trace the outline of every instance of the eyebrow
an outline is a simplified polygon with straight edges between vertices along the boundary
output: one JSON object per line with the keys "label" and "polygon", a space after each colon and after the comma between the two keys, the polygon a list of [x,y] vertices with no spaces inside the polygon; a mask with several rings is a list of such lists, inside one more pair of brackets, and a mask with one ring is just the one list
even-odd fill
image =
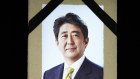
{"label": "eyebrow", "polygon": [[[80,34],[80,32],[78,31],[72,31],[72,33],[75,33]],[[61,35],[67,33],[69,31],[63,31],[61,34]]]}
{"label": "eyebrow", "polygon": [[61,35],[67,33],[67,31],[63,31],[61,34]]}
{"label": "eyebrow", "polygon": [[75,33],[80,34],[80,32],[78,31],[72,31],[72,33]]}

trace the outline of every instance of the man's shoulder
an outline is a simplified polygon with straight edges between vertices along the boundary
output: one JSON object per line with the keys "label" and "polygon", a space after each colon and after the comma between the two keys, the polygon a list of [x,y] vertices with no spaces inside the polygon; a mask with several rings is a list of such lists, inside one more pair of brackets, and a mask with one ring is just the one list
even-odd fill
{"label": "man's shoulder", "polygon": [[102,69],[104,68],[99,65],[93,62],[86,58],[86,61],[88,64],[89,65],[93,68],[92,69],[100,71],[104,70]]}
{"label": "man's shoulder", "polygon": [[[63,69],[64,64],[62,64],[64,63],[60,64],[50,69],[45,71],[44,74],[43,79],[50,79],[54,78],[54,79],[60,76],[56,74],[58,74],[59,72],[59,75],[61,71],[62,73]],[[55,75],[55,76],[54,77],[54,75]]]}
{"label": "man's shoulder", "polygon": [[91,62],[93,66],[94,67],[98,69],[103,69],[103,67],[93,62]]}
{"label": "man's shoulder", "polygon": [[51,68],[51,69],[44,71],[47,72],[53,72],[59,69],[63,66],[64,63],[60,64]]}
{"label": "man's shoulder", "polygon": [[63,63],[61,64],[60,64],[51,68],[51,69],[45,71],[44,74],[48,74],[48,75],[52,73],[56,73],[58,71],[63,67],[64,63]]}
{"label": "man's shoulder", "polygon": [[[88,71],[90,71],[91,72],[89,76],[90,78],[103,79],[103,67],[101,67],[101,66],[87,59],[86,59],[86,64],[85,64],[86,66],[88,65],[88,68],[87,69],[88,69]],[[88,64],[86,65],[86,64]]]}

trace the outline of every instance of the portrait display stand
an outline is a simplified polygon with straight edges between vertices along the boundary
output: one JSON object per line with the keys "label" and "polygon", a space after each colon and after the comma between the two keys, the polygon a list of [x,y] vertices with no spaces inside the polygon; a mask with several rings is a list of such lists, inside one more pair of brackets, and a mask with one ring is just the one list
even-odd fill
{"label": "portrait display stand", "polygon": [[[61,7],[61,5],[74,5],[72,6],[79,5],[83,5],[87,7],[94,15],[96,15],[100,22],[103,23],[103,34],[102,38],[103,36],[102,42],[103,40],[103,61],[104,75],[103,79],[117,79],[117,31],[117,0],[29,0],[29,11],[28,16],[29,28],[28,47],[28,79],[42,79],[42,74],[43,74],[42,70],[43,56],[43,50],[42,50],[44,42],[43,44],[43,23],[45,20],[46,19],[50,17],[52,12],[58,10],[57,8]],[[85,18],[86,16],[86,11],[85,13]],[[50,41],[54,41],[56,40],[52,40]],[[52,48],[51,48],[52,50],[54,49]],[[58,16],[60,16],[59,14]],[[47,33],[46,31],[45,33]],[[101,7],[102,6],[104,7]],[[94,39],[93,40],[94,42]]]}

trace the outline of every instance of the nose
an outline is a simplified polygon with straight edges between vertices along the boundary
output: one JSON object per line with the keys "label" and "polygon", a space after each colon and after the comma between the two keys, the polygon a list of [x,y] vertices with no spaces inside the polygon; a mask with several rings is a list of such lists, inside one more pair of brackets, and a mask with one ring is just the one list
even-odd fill
{"label": "nose", "polygon": [[72,36],[68,36],[67,43],[69,45],[73,45],[74,43]]}

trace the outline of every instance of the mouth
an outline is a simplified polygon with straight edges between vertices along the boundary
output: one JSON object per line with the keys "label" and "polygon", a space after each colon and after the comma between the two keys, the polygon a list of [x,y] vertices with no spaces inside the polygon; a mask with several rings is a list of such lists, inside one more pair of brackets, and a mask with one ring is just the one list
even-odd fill
{"label": "mouth", "polygon": [[66,51],[73,52],[77,49],[75,48],[67,48]]}

